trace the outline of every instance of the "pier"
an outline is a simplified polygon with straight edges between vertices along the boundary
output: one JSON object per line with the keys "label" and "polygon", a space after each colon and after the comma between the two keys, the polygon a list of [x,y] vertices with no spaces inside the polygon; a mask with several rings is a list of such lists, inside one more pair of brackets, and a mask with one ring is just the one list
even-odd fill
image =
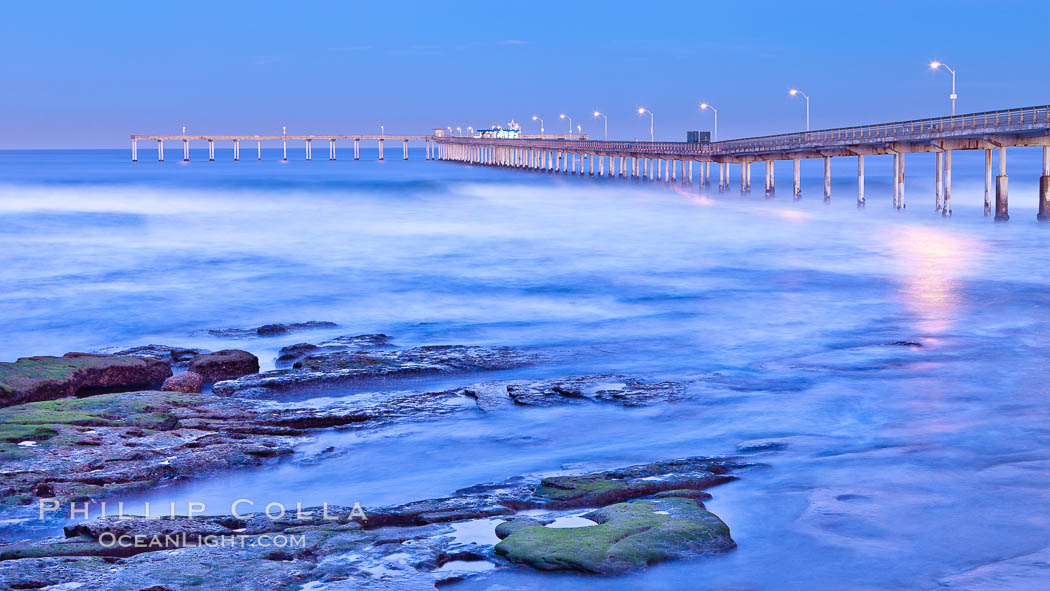
{"label": "pier", "polygon": [[377,142],[379,159],[384,160],[384,146],[386,141],[401,142],[403,160],[408,160],[408,146],[410,141],[424,142],[426,150],[426,159],[431,159],[434,154],[433,135],[348,134],[324,135],[290,135],[286,134],[264,135],[198,135],[175,134],[171,135],[131,135],[132,161],[138,162],[138,141],[156,141],[157,161],[164,161],[164,142],[182,142],[183,161],[190,161],[190,142],[207,142],[210,162],[215,160],[215,142],[232,142],[234,161],[240,161],[240,143],[244,142],[256,144],[258,161],[262,159],[262,142],[280,142],[282,147],[282,159],[287,160],[288,141],[304,143],[307,160],[312,160],[312,145],[314,141],[323,142],[327,141],[329,150],[328,160],[336,160],[336,141],[353,141],[354,160],[360,160],[360,144],[362,140]]}
{"label": "pier", "polygon": [[[716,168],[718,192],[730,191],[731,167],[737,167],[741,193],[751,193],[751,164],[764,163],[764,193],[771,198],[775,194],[774,171],[777,162],[792,161],[793,173],[792,196],[801,199],[800,160],[823,159],[823,198],[831,200],[831,158],[854,157],[857,163],[857,206],[865,205],[865,157],[888,156],[893,159],[892,205],[904,208],[906,154],[936,153],[934,202],[936,210],[951,216],[952,153],[961,150],[984,150],[985,215],[993,214],[997,221],[1009,220],[1007,160],[1007,147],[1042,147],[1042,164],[1038,200],[1038,219],[1050,221],[1050,106],[1037,106],[941,117],[721,141],[707,144],[678,142],[506,139],[435,137],[439,160],[534,170],[558,174],[582,174],[653,181],[712,184],[712,167]],[[998,169],[993,181],[993,152],[997,153]]]}
{"label": "pier", "polygon": [[[132,161],[138,161],[138,141],[156,141],[158,160],[164,161],[164,142],[182,142],[184,160],[189,161],[189,142],[207,142],[210,160],[214,160],[214,142],[232,142],[234,161],[240,160],[240,142],[255,143],[260,160],[262,142],[281,142],[283,157],[286,161],[288,141],[304,143],[306,160],[312,160],[312,142],[328,142],[330,160],[336,160],[336,141],[353,141],[354,161],[360,158],[360,141],[377,141],[379,160],[384,159],[384,141],[401,141],[403,159],[407,159],[409,141],[424,142],[426,159],[545,172],[701,185],[709,188],[716,173],[718,192],[730,191],[732,168],[736,168],[741,193],[750,194],[752,164],[764,164],[764,195],[775,196],[775,168],[778,162],[792,161],[793,175],[792,198],[801,199],[800,160],[823,160],[823,198],[831,200],[831,158],[855,157],[857,165],[857,206],[865,205],[865,157],[892,157],[892,205],[900,210],[904,207],[906,155],[918,153],[935,153],[935,209],[948,217],[952,211],[952,153],[959,150],[984,150],[984,212],[998,221],[1009,220],[1007,160],[1007,148],[1041,147],[1042,167],[1038,192],[1038,220],[1050,220],[1050,106],[1037,106],[940,117],[702,143],[638,141],[592,140],[584,136],[523,136],[518,138],[498,139],[441,134],[421,135],[356,134],[312,135],[132,135]],[[993,152],[999,164],[993,177]]]}

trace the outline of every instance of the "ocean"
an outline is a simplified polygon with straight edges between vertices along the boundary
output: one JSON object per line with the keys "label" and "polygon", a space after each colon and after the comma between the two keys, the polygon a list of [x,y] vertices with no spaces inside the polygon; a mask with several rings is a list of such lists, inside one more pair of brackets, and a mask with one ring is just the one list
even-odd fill
{"label": "ocean", "polygon": [[[281,346],[349,334],[386,333],[400,346],[431,344],[507,345],[543,355],[545,363],[500,373],[502,379],[613,373],[650,380],[690,381],[690,397],[678,403],[633,409],[594,405],[524,408],[396,426],[369,433],[326,432],[297,454],[333,447],[333,459],[238,471],[152,490],[134,502],[194,499],[221,507],[244,495],[285,502],[376,505],[446,495],[459,488],[516,475],[614,467],[684,456],[731,455],[744,443],[776,441],[785,449],[752,457],[767,466],[741,472],[739,480],[712,489],[708,508],[730,525],[737,549],[697,561],[668,562],[625,577],[599,578],[508,570],[464,582],[456,588],[677,589],[700,584],[709,589],[943,589],[995,580],[1037,586],[1050,554],[1050,389],[1045,379],[1050,333],[1050,226],[1034,220],[1040,155],[1036,149],[1011,149],[1011,221],[998,224],[983,216],[983,153],[955,153],[952,218],[934,212],[932,154],[908,156],[905,210],[891,208],[889,157],[867,159],[866,208],[856,207],[856,160],[834,159],[831,203],[822,199],[822,162],[804,162],[802,200],[791,200],[791,164],[779,163],[775,198],[764,198],[757,164],[751,196],[740,197],[735,166],[729,194],[689,186],[537,173],[424,160],[422,148],[380,162],[367,148],[356,162],[344,148],[336,161],[271,150],[235,163],[230,150],[218,150],[215,163],[200,149],[184,164],[173,149],[162,164],[145,148],[133,164],[128,150],[0,152],[0,360],[155,343],[191,347],[248,349],[269,369]],[[312,320],[335,321],[340,327],[257,340],[209,335],[210,329]],[[392,382],[389,388],[431,390],[488,379],[474,375]]]}

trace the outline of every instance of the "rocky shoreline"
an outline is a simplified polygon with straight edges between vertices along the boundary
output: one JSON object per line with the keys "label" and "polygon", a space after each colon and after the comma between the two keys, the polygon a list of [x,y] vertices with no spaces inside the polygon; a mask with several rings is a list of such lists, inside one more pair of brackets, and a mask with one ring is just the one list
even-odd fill
{"label": "rocky shoreline", "polygon": [[[735,479],[736,472],[756,465],[733,458],[688,458],[592,473],[534,479],[518,477],[459,490],[448,497],[377,508],[311,507],[273,519],[260,513],[149,519],[131,517],[98,519],[66,527],[65,536],[0,548],[0,578],[16,588],[39,588],[62,583],[80,583],[79,589],[143,590],[147,589],[195,590],[203,579],[236,589],[293,589],[324,582],[326,589],[428,589],[488,570],[526,566],[541,570],[563,570],[609,575],[640,569],[662,561],[701,557],[735,548],[728,526],[705,508],[706,489]],[[299,536],[302,547],[216,546],[222,538]],[[149,544],[124,548],[116,540],[145,539]],[[460,562],[461,571],[446,566]],[[573,526],[558,525],[568,519]]]}
{"label": "rocky shoreline", "polygon": [[[507,370],[542,363],[543,356],[506,347],[446,345],[397,348],[386,335],[358,335],[283,347],[276,361],[285,368],[260,373],[257,358],[242,350],[215,351],[154,345],[118,350],[108,355],[72,354],[59,358],[28,358],[0,366],[0,391],[16,402],[0,409],[0,507],[48,503],[94,503],[177,479],[198,478],[248,466],[263,466],[292,456],[295,447],[327,429],[372,429],[464,413],[491,413],[523,406],[606,404],[627,407],[672,403],[687,396],[685,382],[649,382],[628,376],[605,374],[528,380],[498,379],[445,390],[369,390],[316,409],[282,401],[287,395],[394,377],[469,374]],[[248,589],[298,588],[313,581],[323,581],[327,588],[429,588],[486,570],[524,565],[540,570],[569,570],[610,576],[658,562],[722,552],[735,547],[726,524],[704,508],[705,489],[735,478],[734,472],[753,465],[733,458],[690,458],[594,473],[539,478],[519,477],[460,490],[451,496],[390,507],[310,508],[306,519],[237,518],[226,515],[145,519],[132,517],[96,519],[66,527],[66,536],[0,547],[0,579],[13,588],[36,588],[65,583],[81,583],[80,589],[192,589],[200,577],[222,581],[224,586]],[[208,536],[256,536],[272,534],[306,536],[307,546],[285,551],[239,548],[217,559],[216,549],[184,542]],[[105,547],[102,535],[179,536],[183,543],[145,548]],[[288,328],[244,329],[235,338],[262,337],[321,326],[300,322]],[[463,543],[458,532],[480,530],[486,542]],[[358,516],[334,521],[317,516],[331,514]],[[134,387],[145,379],[153,389],[164,383],[164,391]],[[91,390],[104,382],[105,394]]]}

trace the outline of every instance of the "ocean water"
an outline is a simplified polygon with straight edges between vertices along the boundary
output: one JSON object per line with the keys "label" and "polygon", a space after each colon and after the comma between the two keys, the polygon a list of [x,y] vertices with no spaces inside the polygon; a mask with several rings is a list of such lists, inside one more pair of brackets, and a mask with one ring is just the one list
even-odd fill
{"label": "ocean water", "polygon": [[[1039,152],[1011,150],[1011,220],[1000,225],[983,216],[982,154],[956,154],[951,219],[933,211],[933,155],[909,156],[905,210],[890,208],[889,158],[867,158],[867,207],[856,208],[855,159],[835,159],[831,204],[822,201],[821,162],[803,163],[803,200],[792,202],[790,164],[780,163],[774,200],[761,196],[762,169],[755,165],[751,197],[655,183],[539,174],[423,160],[422,150],[380,163],[365,149],[361,159],[303,161],[301,150],[233,163],[228,150],[157,163],[146,149],[134,165],[126,151],[0,152],[0,359],[150,343],[251,350],[268,368],[281,345],[380,331],[402,346],[447,343],[515,346],[545,354],[550,361],[499,377],[542,377],[612,372],[656,380],[691,380],[689,402],[640,409],[582,406],[472,414],[363,434],[327,432],[300,450],[301,458],[333,446],[332,457],[233,473],[152,490],[132,502],[202,501],[220,511],[242,496],[294,504],[402,503],[509,476],[617,466],[682,456],[733,454],[741,442],[778,440],[786,449],[754,457],[769,467],[742,472],[740,480],[714,489],[708,506],[729,525],[739,548],[719,557],[663,564],[627,577],[603,578],[502,570],[458,586],[563,589],[911,589],[980,588],[988,581],[1045,589],[1050,538],[1050,392],[1045,377],[1050,335],[1050,227],[1034,221]],[[268,339],[219,339],[206,330],[308,320],[335,320],[341,328]],[[390,383],[390,389],[432,389],[485,379],[469,376]]]}

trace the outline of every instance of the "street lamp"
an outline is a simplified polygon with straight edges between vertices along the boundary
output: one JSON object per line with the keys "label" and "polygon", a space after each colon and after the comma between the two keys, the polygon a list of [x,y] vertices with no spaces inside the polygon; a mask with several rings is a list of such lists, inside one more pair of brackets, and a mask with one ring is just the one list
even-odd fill
{"label": "street lamp", "polygon": [[449,135],[454,135],[453,131],[451,127],[452,126],[447,126],[446,130],[447,129],[449,133]]}
{"label": "street lamp", "polygon": [[385,127],[382,125],[380,125],[381,131],[381,135],[385,135]]}
{"label": "street lamp", "polygon": [[604,124],[604,138],[607,142],[608,138],[607,129],[607,124],[608,120],[605,114],[595,110],[593,114],[594,117],[602,116],[605,119]]}
{"label": "street lamp", "polygon": [[455,135],[461,135],[462,131],[461,127],[456,126],[457,134]]}
{"label": "street lamp", "polygon": [[474,133],[472,126],[468,126],[468,131],[471,137],[473,137]]}
{"label": "street lamp", "polygon": [[578,124],[577,123],[576,129],[577,127],[577,133],[580,135],[582,135],[582,126]]}
{"label": "street lamp", "polygon": [[654,142],[654,131],[653,133],[654,125],[654,116],[652,112],[643,107],[639,107],[637,111],[639,115],[647,113],[650,115],[650,128],[651,142]]}
{"label": "street lamp", "polygon": [[700,103],[700,109],[703,110],[710,109],[714,114],[714,126],[713,141],[717,141],[718,121],[717,109],[710,104],[706,103]]}
{"label": "street lamp", "polygon": [[568,124],[569,134],[571,137],[573,128],[572,123],[572,118],[568,116],[565,114],[560,114],[559,117],[561,119],[568,119]]}
{"label": "street lamp", "polygon": [[792,96],[800,95],[805,98],[806,106],[806,130],[810,132],[810,118],[809,97],[805,93],[800,90],[796,89],[791,89],[788,93]]}
{"label": "street lamp", "polygon": [[182,127],[182,135],[185,135],[186,131],[186,127],[184,124]]}
{"label": "street lamp", "polygon": [[537,119],[540,123],[541,127],[541,137],[543,137],[544,133],[544,126],[543,119],[535,115],[533,115],[531,120],[537,121]]}
{"label": "street lamp", "polygon": [[951,73],[952,77],[952,91],[950,96],[952,108],[951,112],[954,117],[955,113],[955,106],[957,97],[955,80],[956,78],[956,72],[946,64],[936,61],[932,61],[930,64],[930,68],[935,70],[942,67]]}

